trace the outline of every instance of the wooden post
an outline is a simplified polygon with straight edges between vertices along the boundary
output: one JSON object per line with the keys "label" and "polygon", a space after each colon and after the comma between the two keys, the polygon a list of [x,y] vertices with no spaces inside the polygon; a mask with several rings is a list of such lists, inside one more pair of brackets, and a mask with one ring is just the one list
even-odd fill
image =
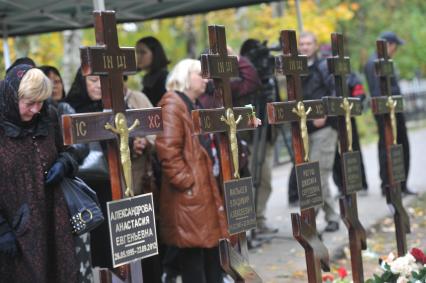
{"label": "wooden post", "polygon": [[410,233],[410,224],[409,217],[402,204],[400,183],[406,179],[404,168],[403,147],[396,143],[397,130],[395,113],[403,112],[403,101],[401,96],[393,96],[391,91],[390,78],[394,75],[393,62],[389,57],[387,51],[387,43],[383,40],[377,40],[377,53],[378,57],[375,63],[376,74],[380,79],[380,84],[381,96],[372,98],[371,104],[374,115],[383,115],[385,128],[386,166],[388,181],[387,179],[386,195],[387,203],[393,207],[398,256],[402,256],[407,253],[406,233]]}
{"label": "wooden post", "polygon": [[[321,270],[321,266],[324,270],[329,271],[329,258],[328,251],[320,239],[316,230],[315,207],[323,204],[319,172],[319,166],[318,162],[308,162],[308,154],[309,146],[306,125],[307,120],[322,118],[324,115],[324,108],[321,100],[317,100],[303,101],[302,94],[301,76],[308,75],[307,57],[298,54],[296,36],[295,31],[289,30],[285,30],[281,32],[281,40],[283,48],[283,53],[280,57],[276,58],[276,72],[286,75],[287,83],[288,102],[282,102],[268,103],[268,119],[271,124],[277,124],[290,121],[292,130],[292,141],[294,152],[300,203],[301,207],[301,213],[291,213],[293,233],[294,238],[301,244],[305,251],[305,255],[307,267],[308,283],[322,283]],[[302,181],[308,178],[314,182],[309,186],[304,186]],[[308,188],[315,193],[305,193]]]}
{"label": "wooden post", "polygon": [[[251,178],[239,178],[238,151],[236,132],[240,130],[255,129],[255,122],[254,109],[250,107],[243,107],[233,108],[230,84],[230,77],[238,77],[238,62],[236,56],[228,56],[227,51],[225,28],[221,26],[208,26],[209,36],[210,52],[201,56],[202,73],[203,77],[213,79],[217,95],[216,100],[218,106],[223,105],[223,108],[200,110],[196,110],[192,112],[195,134],[210,133],[219,133],[220,146],[221,177],[224,182],[224,191],[228,223],[228,231],[232,234],[236,234],[238,238],[238,245],[239,251],[235,250],[227,239],[220,240],[219,246],[221,266],[237,283],[250,282],[263,282],[249,264],[248,259],[248,253],[246,231],[256,227],[256,220],[253,187]],[[231,214],[232,206],[229,200],[233,197],[228,194],[231,189],[246,187],[244,197],[248,197],[248,202],[245,208],[246,213],[241,217],[233,218]]]}
{"label": "wooden post", "polygon": [[[118,129],[117,116],[124,120],[130,134],[140,136],[158,133],[162,131],[161,107],[143,110],[125,110],[123,88],[123,74],[132,74],[136,72],[136,62],[134,48],[119,48],[116,28],[115,11],[95,11],[94,16],[97,47],[84,47],[80,49],[83,75],[99,75],[101,80],[102,100],[105,111],[100,113],[91,113],[67,115],[62,116],[64,144],[71,144],[105,140],[108,146],[108,158],[112,196],[113,200],[123,199],[123,188],[127,180],[123,176],[124,169],[122,165],[119,146],[117,142],[117,135],[106,127],[107,123]],[[142,282],[141,264],[137,262],[130,265],[123,265],[112,271],[124,282]],[[102,283],[112,282],[114,275],[109,269],[100,269],[98,277]],[[123,141],[121,133],[119,139]]]}
{"label": "wooden post", "polygon": [[345,57],[344,50],[343,35],[339,33],[334,33],[331,35],[332,47],[332,56],[327,59],[328,66],[330,73],[334,75],[335,83],[335,88],[337,97],[327,97],[323,99],[328,116],[337,116],[338,132],[340,146],[343,187],[341,192],[340,205],[341,216],[343,221],[348,229],[352,271],[352,275],[354,283],[360,283],[364,282],[362,255],[362,250],[366,248],[366,232],[358,218],[357,203],[357,199],[356,192],[362,189],[362,181],[361,160],[360,151],[352,151],[352,129],[351,116],[360,115],[362,108],[360,98],[348,98],[348,92],[347,77],[350,73],[350,61],[349,57]]}

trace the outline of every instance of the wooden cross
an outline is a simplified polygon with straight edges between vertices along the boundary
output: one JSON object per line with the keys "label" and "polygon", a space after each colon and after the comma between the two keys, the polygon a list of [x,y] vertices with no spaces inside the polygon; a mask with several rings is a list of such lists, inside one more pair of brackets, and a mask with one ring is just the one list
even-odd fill
{"label": "wooden cross", "polygon": [[[252,189],[251,178],[245,178],[239,179],[238,153],[236,132],[242,130],[255,129],[255,118],[253,107],[243,107],[233,108],[232,103],[232,97],[230,85],[230,77],[234,77],[238,76],[238,60],[236,56],[228,56],[227,51],[225,28],[222,26],[208,26],[209,35],[210,53],[201,55],[202,74],[204,78],[213,79],[217,93],[221,101],[217,101],[218,106],[223,105],[223,108],[212,109],[194,110],[192,114],[194,126],[194,130],[196,134],[210,133],[219,133],[220,144],[219,146],[222,178],[224,182],[224,188],[225,200],[228,200],[227,193],[228,187],[236,185],[239,186],[240,182],[249,183],[248,187]],[[262,282],[261,278],[257,275],[248,262],[248,252],[246,235],[245,231],[256,227],[255,209],[254,204],[253,193],[250,191],[248,195],[249,199],[249,204],[247,209],[251,211],[251,216],[249,222],[231,223],[230,212],[229,214],[230,205],[227,205],[228,231],[232,234],[238,234],[238,241],[239,251],[235,250],[231,245],[227,239],[221,239],[219,243],[220,257],[222,267],[237,283],[248,282]]]}
{"label": "wooden cross", "polygon": [[396,139],[397,133],[395,113],[403,112],[403,101],[401,96],[392,96],[390,79],[394,75],[393,62],[389,57],[387,51],[387,45],[385,40],[376,40],[378,58],[375,63],[376,74],[380,80],[380,84],[381,96],[377,97],[372,97],[371,104],[374,115],[384,115],[384,125],[386,153],[387,174],[388,178],[387,183],[389,186],[386,192],[387,203],[392,205],[395,225],[398,255],[401,256],[405,255],[407,251],[406,233],[410,233],[410,225],[409,218],[402,204],[400,182],[405,180],[405,175],[404,171],[402,146],[397,144]]}
{"label": "wooden cross", "polygon": [[[271,124],[280,124],[286,122],[291,122],[292,134],[292,141],[294,152],[295,166],[303,166],[312,164],[314,163],[305,163],[307,160],[309,145],[304,139],[307,134],[306,125],[301,125],[301,117],[296,113],[298,106],[304,105],[306,114],[305,119],[307,120],[316,119],[324,117],[324,108],[321,100],[317,100],[303,101],[302,94],[301,76],[308,75],[307,57],[298,54],[297,46],[296,33],[292,30],[283,30],[280,37],[283,48],[283,55],[276,58],[276,72],[286,75],[287,84],[288,102],[276,102],[267,104],[268,115],[268,119]],[[316,228],[315,211],[313,206],[322,204],[322,198],[321,189],[319,189],[320,197],[320,202],[305,206],[300,195],[300,189],[301,185],[298,178],[299,197],[301,202],[301,214],[295,213],[291,214],[293,234],[294,238],[301,244],[305,251],[305,256],[307,265],[308,283],[318,283],[322,282],[321,273],[321,267],[326,271],[330,271],[329,264],[329,255],[327,249],[319,238]]]}
{"label": "wooden cross", "polygon": [[[82,65],[82,72],[84,76],[93,75],[99,75],[101,80],[102,100],[105,112],[66,115],[62,117],[64,142],[66,145],[105,140],[108,146],[108,160],[113,201],[123,198],[123,188],[126,188],[127,193],[131,194],[132,190],[129,176],[130,164],[126,158],[130,158],[128,144],[129,134],[140,136],[158,133],[162,131],[161,108],[130,110],[125,110],[123,87],[123,74],[132,74],[136,72],[136,65],[134,48],[119,48],[116,27],[115,11],[94,11],[96,41],[97,47],[84,47],[80,49]],[[125,282],[141,282],[142,271],[140,263],[136,262],[129,267],[120,268],[121,277],[124,277]],[[102,282],[111,282],[113,275],[108,269],[101,269],[99,276]],[[117,134],[121,143],[117,144]]]}
{"label": "wooden cross", "polygon": [[337,116],[338,132],[340,146],[342,167],[342,196],[339,201],[341,214],[343,221],[348,228],[351,257],[352,276],[355,283],[359,283],[364,282],[362,254],[362,250],[366,248],[366,232],[359,220],[358,217],[356,192],[362,189],[362,176],[360,151],[352,151],[352,127],[351,116],[357,115],[361,115],[361,102],[359,98],[348,98],[348,92],[347,77],[350,73],[350,59],[344,55],[344,48],[343,35],[339,33],[331,33],[332,49],[332,56],[327,59],[329,72],[334,75],[335,83],[335,88],[337,97],[331,97],[323,98],[326,110],[328,116]]}

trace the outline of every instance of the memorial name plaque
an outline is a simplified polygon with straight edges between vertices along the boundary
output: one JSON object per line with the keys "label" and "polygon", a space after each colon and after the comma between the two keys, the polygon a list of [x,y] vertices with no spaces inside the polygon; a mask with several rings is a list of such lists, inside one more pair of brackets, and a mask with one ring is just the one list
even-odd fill
{"label": "memorial name plaque", "polygon": [[108,218],[112,252],[112,259],[114,267],[120,266],[127,263],[154,255],[158,254],[158,247],[154,212],[153,197],[151,193],[135,197],[112,201],[107,203]]}
{"label": "memorial name plaque", "polygon": [[304,210],[318,206],[323,206],[323,199],[321,187],[321,182],[319,166],[319,162],[310,162],[308,163],[304,163],[296,166],[296,170],[297,184],[299,195],[300,205],[300,209]]}
{"label": "memorial name plaque", "polygon": [[361,160],[360,151],[356,151],[354,152],[347,152],[343,153],[343,172],[346,184],[346,194],[354,193],[362,190],[362,181]]}
{"label": "memorial name plaque", "polygon": [[230,234],[242,233],[248,230],[256,228],[256,215],[255,211],[253,186],[251,177],[246,178],[236,179],[225,182],[224,181],[225,202],[227,214],[228,226],[228,230]]}
{"label": "memorial name plaque", "polygon": [[396,182],[401,182],[405,181],[406,177],[405,175],[404,156],[402,145],[397,144],[399,145],[392,145],[390,149],[390,159],[392,167],[393,177],[393,181]]}

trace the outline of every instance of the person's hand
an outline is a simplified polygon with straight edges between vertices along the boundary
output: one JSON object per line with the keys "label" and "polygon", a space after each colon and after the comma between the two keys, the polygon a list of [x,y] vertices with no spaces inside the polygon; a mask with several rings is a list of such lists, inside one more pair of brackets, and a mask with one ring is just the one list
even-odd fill
{"label": "person's hand", "polygon": [[254,122],[254,126],[257,127],[261,126],[262,125],[262,121],[258,118],[256,118]]}
{"label": "person's hand", "polygon": [[12,257],[16,256],[17,252],[17,244],[16,237],[12,231],[9,231],[0,236],[0,253],[1,253],[7,256]]}
{"label": "person's hand", "polygon": [[148,145],[148,141],[146,138],[142,137],[136,137],[133,142],[133,151],[138,155],[142,155],[144,150],[147,146]]}
{"label": "person's hand", "polygon": [[56,162],[55,162],[48,172],[47,176],[45,178],[45,184],[48,186],[57,184],[61,181],[62,181],[65,176],[65,167],[63,163],[58,161]]}
{"label": "person's hand", "polygon": [[321,118],[313,120],[313,125],[317,128],[319,128],[324,126],[326,122],[326,118]]}

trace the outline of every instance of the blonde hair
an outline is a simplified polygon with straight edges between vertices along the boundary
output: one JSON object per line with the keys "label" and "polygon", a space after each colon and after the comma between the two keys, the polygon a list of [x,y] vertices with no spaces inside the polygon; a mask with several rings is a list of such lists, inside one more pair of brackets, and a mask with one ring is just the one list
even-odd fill
{"label": "blonde hair", "polygon": [[21,81],[19,86],[18,93],[18,99],[28,99],[32,101],[39,102],[43,101],[50,97],[52,93],[52,84],[49,78],[40,70],[36,68],[32,68],[26,72]]}
{"label": "blonde hair", "polygon": [[189,59],[183,59],[176,65],[170,73],[167,79],[166,86],[167,91],[176,91],[185,92],[189,89],[190,85],[190,73],[194,72],[198,73],[201,72],[201,64],[199,60]]}

